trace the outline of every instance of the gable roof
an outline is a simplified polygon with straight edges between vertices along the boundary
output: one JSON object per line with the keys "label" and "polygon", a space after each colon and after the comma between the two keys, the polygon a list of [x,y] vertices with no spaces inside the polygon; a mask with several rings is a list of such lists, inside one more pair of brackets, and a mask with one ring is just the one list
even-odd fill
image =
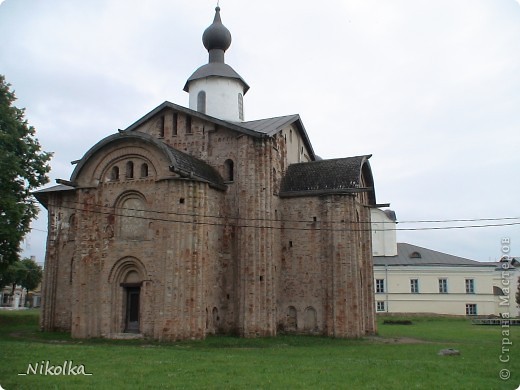
{"label": "gable roof", "polygon": [[[303,196],[329,194],[340,194],[349,193],[368,192],[370,203],[375,205],[375,193],[372,175],[368,161],[371,155],[365,155],[352,157],[308,162],[303,163],[291,164],[282,180],[280,191],[280,197]],[[367,187],[361,187],[361,176],[365,175]]]}
{"label": "gable roof", "polygon": [[[398,256],[374,256],[373,259],[374,266],[458,266],[488,266],[486,267],[495,266],[497,264],[489,263],[484,263],[440,252],[415,245],[406,243],[397,243]],[[418,258],[416,254],[421,255]]]}
{"label": "gable roof", "polygon": [[134,131],[139,127],[165,109],[169,109],[204,120],[237,132],[257,138],[264,138],[273,136],[289,125],[294,124],[298,130],[309,153],[312,160],[317,159],[304,126],[299,115],[297,114],[251,121],[241,122],[234,122],[222,120],[167,101],[166,101],[139,119],[124,130],[123,132],[130,132]]}

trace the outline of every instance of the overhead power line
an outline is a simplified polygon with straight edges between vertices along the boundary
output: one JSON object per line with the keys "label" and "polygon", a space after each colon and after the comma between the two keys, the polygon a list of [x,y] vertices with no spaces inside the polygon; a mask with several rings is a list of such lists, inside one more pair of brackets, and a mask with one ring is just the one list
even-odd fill
{"label": "overhead power line", "polygon": [[[358,224],[358,226],[369,224],[371,222],[353,221],[303,220],[295,220],[260,218],[245,218],[187,213],[180,213],[131,208],[118,208],[105,206],[89,205],[99,209],[78,210],[76,207],[61,205],[61,208],[83,212],[104,215],[110,215],[116,217],[141,219],[151,221],[197,225],[220,226],[228,226],[244,228],[308,231],[351,231],[365,232],[370,231],[412,231],[445,230],[477,228],[500,227],[520,225],[520,218],[514,217],[492,218],[457,219],[429,221],[419,221],[433,223],[458,222],[514,221],[516,222],[493,223],[447,226],[437,226],[423,227],[372,229],[372,226],[365,228],[351,228],[347,225]],[[145,215],[129,215],[124,212],[149,213],[155,214],[155,216]],[[275,226],[268,224],[257,224],[254,222],[271,222],[281,225]],[[186,220],[169,218],[170,216],[187,217],[191,219]],[[208,221],[202,221],[199,219],[216,219],[218,222]],[[291,226],[291,224],[304,224],[308,226]],[[340,223],[342,227],[332,227]],[[406,223],[414,223],[418,222],[409,221]],[[78,204],[78,202],[69,202],[73,204]],[[36,230],[44,232],[43,230],[33,229]],[[224,222],[218,220],[227,220]]]}
{"label": "overhead power line", "polygon": [[[159,215],[168,215],[183,216],[234,220],[274,222],[278,222],[282,221],[281,217],[275,218],[268,218],[264,217],[260,218],[248,218],[232,216],[228,216],[209,214],[200,214],[170,211],[155,210],[151,209],[125,208],[92,204],[87,205],[110,210],[121,210],[130,211],[151,213]],[[400,221],[377,221],[377,223],[388,224],[438,223],[473,222],[506,221],[512,221],[517,220],[520,224],[520,217],[497,217],[495,218],[479,218],[457,219],[418,220]],[[367,224],[372,222],[356,221],[334,220],[321,221],[336,224],[352,223],[355,224]],[[308,223],[317,222],[310,219],[292,219],[282,218],[285,223]],[[82,206],[87,206],[83,203],[75,201],[68,201],[68,203]],[[76,207],[66,206],[59,207],[70,209],[76,209]],[[411,230],[410,229],[399,228],[395,230]],[[77,211],[85,211],[82,208]],[[153,217],[146,217],[149,219],[153,219]],[[513,222],[513,225],[518,224]],[[509,225],[507,223],[503,225]]]}

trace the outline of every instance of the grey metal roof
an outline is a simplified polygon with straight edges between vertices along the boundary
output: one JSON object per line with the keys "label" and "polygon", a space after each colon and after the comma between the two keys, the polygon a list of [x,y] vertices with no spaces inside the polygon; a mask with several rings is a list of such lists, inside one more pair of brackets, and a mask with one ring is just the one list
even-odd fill
{"label": "grey metal roof", "polygon": [[60,184],[58,185],[54,185],[54,186],[35,191],[32,193],[39,202],[46,208],[47,208],[49,196],[50,194],[59,192],[70,191],[75,190],[75,188],[71,186]]}
{"label": "grey metal roof", "polygon": [[395,211],[393,210],[388,209],[383,211],[386,216],[391,220],[395,222],[397,219]]}
{"label": "grey metal roof", "polygon": [[300,119],[299,115],[295,114],[296,115],[289,115],[285,116],[262,119],[251,121],[241,122],[239,125],[247,128],[256,132],[263,133],[271,136],[277,133],[285,127],[290,124]]}
{"label": "grey metal roof", "polygon": [[[404,243],[397,243],[398,256],[374,256],[373,259],[374,266],[442,266],[485,266],[489,267],[495,265],[488,263],[484,263],[440,252],[415,245]],[[421,257],[415,257],[418,253]]]}
{"label": "grey metal roof", "polygon": [[227,64],[219,62],[211,62],[198,68],[187,80],[183,89],[184,91],[189,92],[189,83],[192,81],[209,77],[219,77],[236,79],[240,81],[243,85],[244,89],[244,94],[248,91],[250,87],[244,80],[232,67]]}
{"label": "grey metal roof", "polygon": [[56,192],[63,191],[68,191],[73,190],[76,188],[71,186],[60,184],[59,185],[55,185],[51,187],[46,188],[33,192],[33,194],[40,194]]}
{"label": "grey metal roof", "polygon": [[[375,199],[372,176],[368,160],[371,155],[365,155],[345,158],[315,161],[295,164],[291,164],[282,180],[280,191],[280,196],[284,197],[339,193],[346,193],[369,192],[370,203],[375,205]],[[361,188],[361,177],[364,173],[368,179],[367,188]]]}

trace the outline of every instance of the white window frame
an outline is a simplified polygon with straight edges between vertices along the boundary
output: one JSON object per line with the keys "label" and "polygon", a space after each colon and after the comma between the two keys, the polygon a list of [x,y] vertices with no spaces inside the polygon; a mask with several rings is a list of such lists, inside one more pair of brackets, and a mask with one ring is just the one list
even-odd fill
{"label": "white window frame", "polygon": [[476,316],[478,312],[477,309],[477,304],[473,304],[475,303],[471,304],[466,304],[466,315],[469,316]]}
{"label": "white window frame", "polygon": [[448,292],[448,279],[446,278],[439,278],[439,293],[443,294],[447,294]]}
{"label": "white window frame", "polygon": [[419,292],[419,280],[416,278],[412,279],[410,279],[410,292],[413,294],[418,294]]}
{"label": "white window frame", "polygon": [[475,294],[475,283],[473,278],[468,278],[466,279],[465,280],[465,289],[467,294]]}

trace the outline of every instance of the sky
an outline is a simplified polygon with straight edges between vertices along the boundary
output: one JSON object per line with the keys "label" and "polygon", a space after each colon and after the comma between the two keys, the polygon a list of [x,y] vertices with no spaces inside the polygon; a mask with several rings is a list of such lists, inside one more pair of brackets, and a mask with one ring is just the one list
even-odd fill
{"label": "sky", "polygon": [[[220,0],[222,21],[234,39],[225,59],[251,87],[243,99],[246,121],[299,113],[316,153],[324,159],[370,154],[378,203],[389,203],[399,219],[397,240],[480,261],[492,261],[504,254],[520,256],[520,0],[392,0],[264,1]],[[70,162],[81,158],[88,149],[103,138],[125,128],[165,101],[188,107],[188,94],[181,89],[194,70],[207,62],[208,55],[201,42],[202,33],[212,22],[216,1],[144,0],[5,0],[0,2],[0,70],[17,95],[16,107],[26,107],[26,118],[33,127],[44,150],[54,152],[49,187],[59,178],[69,180],[73,167]],[[48,214],[44,208],[23,245],[23,256],[34,255],[41,263],[44,258]],[[502,253],[501,238],[511,239],[510,253]],[[453,222],[414,222],[410,221],[472,220]],[[448,229],[468,225],[481,226]]]}

